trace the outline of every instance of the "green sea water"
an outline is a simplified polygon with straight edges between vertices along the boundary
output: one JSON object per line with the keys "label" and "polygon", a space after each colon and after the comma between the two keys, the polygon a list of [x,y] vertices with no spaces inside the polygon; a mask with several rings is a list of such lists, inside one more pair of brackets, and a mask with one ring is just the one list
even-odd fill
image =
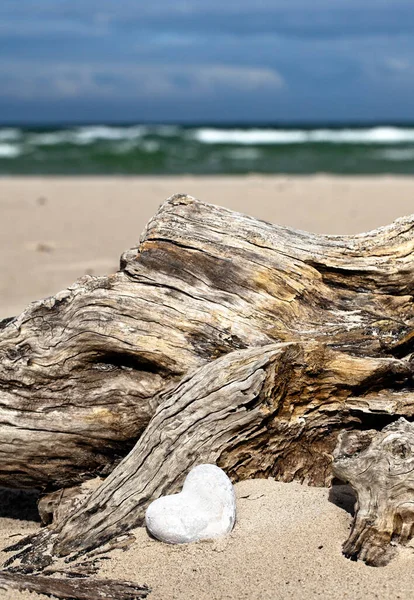
{"label": "green sea water", "polygon": [[104,175],[241,174],[249,173],[288,174],[333,173],[338,174],[414,174],[414,126],[379,125],[339,126],[271,126],[197,125],[193,126],[132,124],[122,125],[92,125],[26,128],[28,127],[0,127],[0,175],[84,175],[91,174]]}

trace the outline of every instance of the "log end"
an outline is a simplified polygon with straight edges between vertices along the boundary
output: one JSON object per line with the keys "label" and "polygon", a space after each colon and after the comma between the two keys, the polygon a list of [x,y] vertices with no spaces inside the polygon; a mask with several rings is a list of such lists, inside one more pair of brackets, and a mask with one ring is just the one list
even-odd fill
{"label": "log end", "polygon": [[372,566],[384,566],[395,556],[398,544],[405,545],[414,536],[414,424],[401,418],[385,427],[381,432],[372,431],[345,431],[340,434],[334,454],[333,472],[336,477],[350,484],[357,495],[356,512],[350,535],[343,547],[344,555],[354,560],[359,559]]}

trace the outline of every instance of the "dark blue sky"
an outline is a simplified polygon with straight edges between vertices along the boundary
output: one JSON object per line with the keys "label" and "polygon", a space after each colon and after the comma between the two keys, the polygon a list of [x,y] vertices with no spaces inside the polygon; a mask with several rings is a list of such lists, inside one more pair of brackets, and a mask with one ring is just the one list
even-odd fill
{"label": "dark blue sky", "polygon": [[414,0],[129,0],[0,0],[0,122],[90,121],[300,121],[414,121]]}

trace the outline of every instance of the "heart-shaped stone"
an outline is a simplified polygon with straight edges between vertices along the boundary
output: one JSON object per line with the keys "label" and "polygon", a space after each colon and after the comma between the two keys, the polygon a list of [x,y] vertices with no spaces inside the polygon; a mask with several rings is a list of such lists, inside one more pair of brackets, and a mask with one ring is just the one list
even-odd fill
{"label": "heart-shaped stone", "polygon": [[236,503],[233,485],[223,470],[212,464],[202,464],[192,469],[187,475],[181,493],[161,497],[150,504],[147,509],[145,519],[147,528],[152,535],[163,542],[175,544],[186,543],[207,539],[213,539],[224,535],[230,532],[234,526],[236,515]]}

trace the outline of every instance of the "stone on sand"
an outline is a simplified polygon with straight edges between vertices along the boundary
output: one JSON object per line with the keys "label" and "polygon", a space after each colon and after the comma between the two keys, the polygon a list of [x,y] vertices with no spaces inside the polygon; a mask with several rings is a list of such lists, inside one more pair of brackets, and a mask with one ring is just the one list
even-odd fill
{"label": "stone on sand", "polygon": [[156,538],[164,542],[174,544],[187,543],[224,536],[232,530],[236,519],[236,504],[234,488],[230,480],[221,468],[211,464],[202,464],[192,469],[187,475],[181,493],[161,497],[150,504],[146,512],[145,520],[148,531]]}

